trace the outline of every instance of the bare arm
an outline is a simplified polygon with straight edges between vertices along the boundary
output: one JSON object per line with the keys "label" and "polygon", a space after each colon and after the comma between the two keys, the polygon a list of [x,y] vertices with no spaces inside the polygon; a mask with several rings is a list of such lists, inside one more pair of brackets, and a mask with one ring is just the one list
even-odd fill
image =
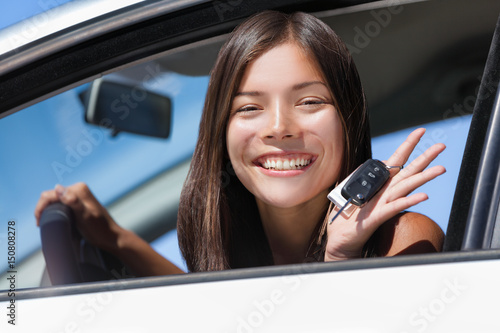
{"label": "bare arm", "polygon": [[181,269],[155,251],[149,244],[137,235],[129,230],[123,229],[118,238],[116,249],[110,252],[120,259],[124,264],[128,266],[133,273],[138,276],[156,276],[185,273]]}
{"label": "bare arm", "polygon": [[421,214],[410,212],[405,212],[397,215],[386,222],[376,231],[370,241],[373,241],[373,248],[377,256],[393,256],[407,254],[432,253],[441,252],[444,240],[444,234],[441,228],[431,219]]}

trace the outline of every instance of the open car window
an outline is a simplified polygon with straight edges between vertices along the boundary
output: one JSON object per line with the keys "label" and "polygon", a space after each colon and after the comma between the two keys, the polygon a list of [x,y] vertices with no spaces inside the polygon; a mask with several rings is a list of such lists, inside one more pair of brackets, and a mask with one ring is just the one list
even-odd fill
{"label": "open car window", "polygon": [[[413,209],[434,219],[445,232],[455,220],[452,209],[461,203],[453,202],[459,174],[468,133],[476,130],[472,116],[500,8],[497,1],[477,1],[437,0],[433,1],[353,1],[353,5],[328,3],[320,1],[277,1],[275,6],[261,0],[251,4],[240,1],[180,1],[178,7],[160,2],[133,6],[134,18],[158,10],[150,19],[100,34],[94,43],[91,39],[43,57],[38,56],[32,64],[7,70],[6,62],[12,54],[0,55],[0,89],[5,92],[0,98],[0,150],[3,159],[0,192],[0,222],[15,221],[16,237],[17,299],[26,301],[24,311],[34,312],[36,305],[47,300],[52,306],[61,307],[61,295],[72,303],[65,311],[65,322],[52,328],[62,330],[66,327],[97,328],[98,324],[128,311],[121,299],[137,301],[147,295],[153,315],[159,317],[160,309],[183,314],[171,320],[177,328],[189,319],[184,312],[192,302],[184,295],[211,295],[199,300],[199,310],[215,305],[203,318],[211,323],[227,321],[227,328],[250,332],[265,327],[295,330],[305,329],[303,320],[293,320],[283,327],[283,318],[289,316],[297,303],[316,302],[320,291],[313,286],[334,280],[340,284],[355,284],[347,288],[333,287],[326,295],[352,300],[347,305],[352,310],[362,303],[363,313],[370,313],[368,304],[389,294],[383,305],[403,318],[388,329],[407,331],[439,330],[447,325],[441,319],[449,315],[464,316],[470,308],[462,305],[485,301],[471,291],[484,273],[498,269],[499,251],[454,252],[401,258],[380,258],[335,265],[312,264],[155,278],[135,279],[51,288],[40,247],[40,235],[33,216],[34,207],[41,192],[59,183],[65,185],[84,181],[120,224],[139,233],[164,255],[182,265],[175,239],[175,222],[178,199],[194,147],[210,70],[218,50],[233,27],[252,12],[268,8],[310,11],[329,24],[341,35],[353,54],[365,87],[371,116],[374,158],[386,159],[412,128],[425,126],[427,133],[417,151],[421,152],[433,143],[444,142],[448,148],[436,163],[444,165],[449,172],[421,190],[429,193],[430,200]],[[130,90],[112,100],[117,114],[135,109],[146,94],[157,94],[171,99],[172,114],[170,136],[165,139],[112,130],[85,122],[86,94],[97,80],[124,85]],[[0,290],[9,291],[9,261],[0,263]],[[399,309],[395,306],[398,293],[401,300],[415,299],[413,306]],[[66,63],[95,55],[87,67],[79,62],[72,69]],[[375,317],[382,312],[371,307],[370,323],[383,328]],[[480,291],[488,294],[494,279],[486,277]],[[489,303],[480,317],[486,322],[491,310]],[[12,299],[5,292],[0,298],[1,307]],[[353,316],[346,316],[337,327],[353,322]],[[0,241],[8,243],[8,232],[1,230]],[[15,51],[27,58],[29,46]],[[130,331],[141,326],[141,321],[131,321]],[[89,307],[84,299],[96,300],[98,307]],[[390,290],[386,294],[376,293],[377,285]],[[161,320],[155,317],[145,326],[153,327]],[[152,300],[155,289],[163,297]],[[375,277],[369,283],[360,275]],[[225,291],[232,293],[213,301]],[[50,39],[42,39],[36,50]],[[341,304],[333,307],[343,314]],[[482,149],[482,144],[467,149]],[[419,311],[426,308],[429,317]],[[127,11],[119,11],[122,19]],[[176,301],[167,305],[167,298]],[[493,233],[498,238],[498,226]],[[250,294],[260,289],[258,296]]]}
{"label": "open car window", "polygon": [[[131,69],[128,73],[133,72],[138,74],[124,75],[113,74],[103,78],[112,82],[127,82],[128,91],[117,96],[112,106],[118,115],[124,115],[141,108],[146,91],[168,96],[172,102],[171,132],[168,138],[156,138],[132,133],[120,132],[115,135],[111,129],[87,123],[84,119],[85,107],[82,95],[91,88],[88,83],[22,110],[4,119],[1,124],[2,154],[6,160],[18,161],[2,166],[3,174],[12,176],[3,178],[2,187],[12,189],[2,193],[2,201],[8,209],[3,209],[2,218],[15,220],[22,240],[18,246],[17,260],[22,261],[40,250],[40,234],[33,215],[34,208],[42,192],[59,184],[66,186],[79,182],[86,182],[98,199],[106,206],[112,205],[111,212],[123,227],[134,229],[150,240],[175,227],[176,207],[183,180],[187,172],[187,166],[195,145],[202,106],[208,80],[206,76],[191,77],[160,69],[158,64],[152,63],[144,67]],[[40,275],[36,280],[24,286],[35,287],[40,281]],[[7,269],[7,262],[3,262],[0,267],[4,273]],[[144,189],[150,182],[149,191]],[[136,199],[126,201],[134,195]],[[23,186],[19,186],[21,178]]]}

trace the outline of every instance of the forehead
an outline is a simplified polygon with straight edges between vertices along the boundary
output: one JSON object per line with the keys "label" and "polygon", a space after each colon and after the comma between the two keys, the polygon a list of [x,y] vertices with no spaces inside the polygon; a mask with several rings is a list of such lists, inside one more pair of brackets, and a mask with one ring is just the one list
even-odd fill
{"label": "forehead", "polygon": [[240,83],[240,90],[250,86],[260,86],[280,84],[288,84],[293,85],[302,82],[313,80],[325,82],[324,77],[315,59],[305,51],[302,47],[295,43],[285,43],[276,46],[266,51],[247,65],[242,79]]}

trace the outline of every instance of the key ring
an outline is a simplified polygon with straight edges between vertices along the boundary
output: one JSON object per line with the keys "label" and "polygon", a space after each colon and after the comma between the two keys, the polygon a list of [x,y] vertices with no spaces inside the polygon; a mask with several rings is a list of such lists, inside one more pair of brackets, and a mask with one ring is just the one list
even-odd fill
{"label": "key ring", "polygon": [[388,170],[393,169],[397,169],[402,170],[404,167],[404,165],[398,166],[390,166],[386,165],[386,169]]}

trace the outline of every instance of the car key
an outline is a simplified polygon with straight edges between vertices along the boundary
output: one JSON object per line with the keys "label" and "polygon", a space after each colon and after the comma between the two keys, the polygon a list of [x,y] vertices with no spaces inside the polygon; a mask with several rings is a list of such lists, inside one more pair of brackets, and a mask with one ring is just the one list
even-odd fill
{"label": "car key", "polygon": [[341,194],[343,198],[347,200],[330,222],[330,223],[351,203],[357,206],[361,207],[365,204],[376,194],[389,178],[390,174],[388,170],[390,168],[380,161],[373,159],[369,159],[351,174],[341,189]]}
{"label": "car key", "polygon": [[378,160],[373,159],[369,159],[358,168],[342,189],[341,193],[343,197],[347,199],[352,198],[353,205],[354,204],[361,207],[365,204],[376,194],[389,178],[390,174],[385,164]]}

